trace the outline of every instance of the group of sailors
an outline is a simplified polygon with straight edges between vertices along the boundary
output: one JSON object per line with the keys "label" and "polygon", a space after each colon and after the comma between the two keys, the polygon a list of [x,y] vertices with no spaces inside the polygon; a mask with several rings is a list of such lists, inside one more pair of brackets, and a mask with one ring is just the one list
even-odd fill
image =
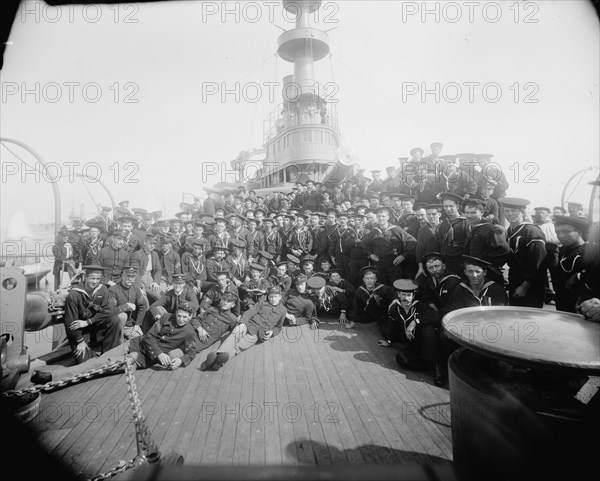
{"label": "group of sailors", "polygon": [[[312,181],[297,183],[290,193],[261,197],[242,188],[225,192],[209,191],[204,203],[180,204],[181,211],[171,220],[161,220],[161,212],[148,212],[122,201],[111,218],[111,207],[102,207],[99,215],[85,223],[85,228],[60,230],[55,247],[55,277],[60,284],[65,272],[76,279],[81,271],[84,278],[70,289],[64,318],[68,336],[78,364],[96,357],[95,349],[107,355],[134,353],[140,366],[158,363],[170,368],[188,364],[197,352],[229,336],[206,360],[202,369],[219,369],[227,360],[260,341],[276,335],[284,324],[317,326],[327,317],[352,330],[357,323],[377,322],[383,336],[378,345],[398,347],[397,360],[404,368],[433,371],[436,384],[444,385],[447,356],[457,347],[445,336],[440,322],[444,314],[463,307],[508,305],[542,308],[552,290],[557,310],[583,313],[586,317],[599,321],[597,259],[589,262],[587,237],[590,226],[580,204],[570,203],[568,215],[561,207],[530,207],[530,200],[505,196],[508,185],[504,177],[485,169],[492,156],[468,154],[440,157],[441,144],[434,143],[430,157],[422,157],[423,149],[415,149],[399,169],[388,168],[388,179],[367,179],[362,172],[338,185],[321,185]],[[47,380],[46,373],[36,373],[34,379]]]}

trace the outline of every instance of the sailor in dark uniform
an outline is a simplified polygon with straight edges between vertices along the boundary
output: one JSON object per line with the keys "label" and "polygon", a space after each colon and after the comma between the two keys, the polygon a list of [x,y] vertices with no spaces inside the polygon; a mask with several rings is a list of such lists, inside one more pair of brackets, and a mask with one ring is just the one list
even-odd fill
{"label": "sailor in dark uniform", "polygon": [[262,277],[262,274],[265,269],[263,265],[256,263],[251,263],[249,269],[250,277],[243,282],[238,288],[240,299],[241,308],[242,312],[246,310],[260,300],[266,301],[266,297],[267,291],[271,284],[269,282],[266,278]]}
{"label": "sailor in dark uniform", "polygon": [[367,323],[375,321],[379,323],[383,322],[387,317],[387,309],[393,298],[393,291],[391,287],[377,282],[377,271],[375,267],[367,266],[361,270],[359,274],[364,282],[355,290],[353,316],[355,321],[361,323]]}
{"label": "sailor in dark uniform", "polygon": [[437,385],[443,385],[443,372],[440,362],[442,358],[439,334],[441,327],[439,314],[425,303],[415,298],[418,285],[410,279],[399,279],[394,282],[394,288],[397,294],[396,298],[389,304],[387,320],[379,325],[384,338],[377,343],[384,348],[398,342],[399,350],[396,356],[397,361],[403,368],[422,371],[435,368],[434,380]]}
{"label": "sailor in dark uniform", "polygon": [[273,219],[269,218],[265,218],[262,222],[263,226],[262,232],[264,236],[264,250],[273,256],[273,259],[279,260],[282,250],[282,239],[279,235],[277,231],[273,229]]}
{"label": "sailor in dark uniform", "polygon": [[383,187],[383,182],[380,177],[380,170],[373,170],[372,172],[371,170],[373,180],[372,181],[368,186],[366,190],[366,193],[373,193],[377,192],[378,193],[382,191]]}
{"label": "sailor in dark uniform", "polygon": [[276,266],[276,274],[269,277],[268,279],[271,285],[279,288],[281,295],[285,298],[292,285],[292,279],[287,272],[287,261],[281,260]]}
{"label": "sailor in dark uniform", "polygon": [[307,216],[303,214],[296,214],[296,222],[294,227],[286,237],[287,251],[300,259],[302,259],[310,255],[313,245],[313,241],[312,234],[306,225]]}
{"label": "sailor in dark uniform", "polygon": [[93,260],[95,265],[100,265],[105,268],[104,272],[103,283],[110,287],[120,280],[122,268],[131,252],[126,248],[125,237],[126,233],[118,230],[113,233],[111,242],[104,246]]}
{"label": "sailor in dark uniform", "polygon": [[459,210],[463,201],[462,197],[452,193],[442,193],[440,196],[442,200],[444,211],[447,217],[440,225],[436,231],[436,235],[440,248],[440,253],[445,256],[446,262],[447,270],[458,275],[463,275],[462,257],[466,252],[468,240],[468,234],[467,221],[461,214]]}
{"label": "sailor in dark uniform", "polygon": [[123,328],[123,332],[125,340],[140,336],[142,335],[142,327],[145,316],[149,308],[148,300],[139,287],[134,284],[138,275],[138,270],[135,266],[125,265],[122,268],[121,281],[108,289],[108,303],[109,313],[112,322],[120,321]]}
{"label": "sailor in dark uniform", "polygon": [[194,291],[198,296],[202,290],[206,291],[208,287],[204,285],[207,279],[205,249],[210,245],[207,239],[201,238],[193,238],[191,242],[192,251],[184,253],[181,258],[181,263],[182,273],[186,275],[188,280],[188,284]]}
{"label": "sailor in dark uniform", "polygon": [[217,272],[226,271],[230,273],[232,269],[230,263],[226,259],[228,248],[221,246],[215,246],[212,251],[214,257],[207,260],[206,263],[207,283],[212,283],[211,287],[215,284],[217,284]]}
{"label": "sailor in dark uniform", "polygon": [[299,326],[310,323],[310,329],[317,329],[319,322],[317,315],[317,308],[307,289],[307,278],[303,275],[298,275],[294,280],[294,287],[289,291],[284,303],[287,311],[286,318],[291,326]]}
{"label": "sailor in dark uniform", "polygon": [[315,267],[315,261],[312,259],[307,258],[300,261],[300,269],[301,273],[307,277],[308,280],[316,274]]}
{"label": "sailor in dark uniform", "polygon": [[405,261],[410,257],[414,258],[416,246],[416,239],[402,228],[389,223],[389,207],[381,207],[376,210],[377,214],[378,226],[374,227],[370,232],[363,237],[362,241],[369,258],[376,263],[377,275],[378,279],[389,285],[395,280],[402,277],[403,270],[405,267]]}
{"label": "sailor in dark uniform", "polygon": [[461,277],[455,274],[446,272],[445,257],[438,252],[429,252],[422,257],[421,261],[427,274],[426,280],[422,290],[421,300],[437,311],[442,313],[442,316],[445,312],[455,288],[461,281]]}
{"label": "sailor in dark uniform", "polygon": [[465,255],[463,256],[464,262],[464,269],[468,282],[460,282],[453,291],[447,308],[444,312],[449,312],[454,310],[468,307],[491,306],[499,306],[508,305],[508,298],[503,286],[488,278],[486,275],[492,265],[483,259]]}
{"label": "sailor in dark uniform", "polygon": [[525,221],[526,206],[531,202],[525,199],[504,197],[498,200],[504,209],[504,214],[510,225],[507,231],[507,237],[510,248],[508,263],[509,267],[509,295],[510,305],[542,308],[544,304],[545,288],[545,275],[544,260],[546,256],[545,237],[539,226]]}
{"label": "sailor in dark uniform", "polygon": [[502,272],[502,267],[508,259],[510,249],[509,248],[504,228],[484,218],[485,201],[480,198],[472,197],[464,201],[463,206],[464,214],[467,220],[467,225],[469,236],[466,252],[470,256],[487,261],[490,265],[487,271],[488,279],[493,280],[502,286],[504,285],[504,278]]}
{"label": "sailor in dark uniform", "polygon": [[148,332],[154,323],[159,320],[164,313],[175,314],[182,302],[188,302],[196,307],[192,314],[195,315],[199,305],[198,297],[191,286],[187,285],[187,276],[183,274],[175,274],[172,281],[171,288],[166,291],[160,298],[151,304],[147,315],[141,330],[145,333]]}
{"label": "sailor in dark uniform", "polygon": [[67,337],[76,361],[79,364],[93,357],[91,349],[100,344],[104,353],[119,345],[120,341],[121,325],[120,320],[109,317],[108,296],[108,288],[100,282],[103,276],[104,267],[97,265],[83,265],[84,279],[82,286],[74,286],[69,292],[65,301],[65,313],[63,320]]}
{"label": "sailor in dark uniform", "polygon": [[557,311],[576,312],[576,305],[579,287],[579,275],[584,269],[584,251],[588,248],[582,237],[589,231],[589,223],[585,217],[555,216],[554,221],[556,234],[561,245],[553,265],[551,266],[552,282],[556,296],[556,307]]}
{"label": "sailor in dark uniform", "polygon": [[238,289],[230,279],[230,275],[229,271],[218,271],[214,273],[217,283],[208,289],[202,298],[200,305],[199,314],[201,315],[208,310],[209,307],[219,305],[220,300],[224,293],[229,292],[234,293],[237,299],[236,304],[232,310],[235,315],[240,315],[241,309],[239,299],[239,293]]}
{"label": "sailor in dark uniform", "polygon": [[[339,316],[339,323],[346,328],[351,328],[356,324],[349,319],[349,312],[351,305],[352,299],[347,295],[345,290],[338,286],[327,285],[326,280],[319,276],[314,276],[308,279],[307,284],[312,298],[317,308],[318,317],[330,315]],[[354,292],[352,287],[348,292]],[[337,272],[339,279],[339,269]]]}

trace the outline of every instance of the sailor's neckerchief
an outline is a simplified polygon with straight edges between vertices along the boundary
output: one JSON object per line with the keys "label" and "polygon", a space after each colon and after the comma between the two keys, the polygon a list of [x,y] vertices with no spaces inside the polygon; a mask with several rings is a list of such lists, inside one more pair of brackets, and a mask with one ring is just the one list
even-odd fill
{"label": "sailor's neckerchief", "polygon": [[448,220],[448,223],[450,227],[444,236],[443,241],[445,244],[449,244],[453,242],[454,242],[454,224],[458,221],[466,221],[465,217],[460,216],[452,220]]}
{"label": "sailor's neckerchief", "polygon": [[408,340],[408,334],[407,329],[413,320],[416,324],[420,324],[416,307],[419,302],[418,300],[415,300],[409,305],[407,310],[405,310],[401,303],[399,299],[395,299],[390,305],[388,309],[388,314],[390,314],[395,306],[396,311],[399,315],[400,319],[403,323],[403,327]]}
{"label": "sailor's neckerchief", "polygon": [[[507,238],[509,245],[510,251],[514,254],[518,252],[519,248],[519,243],[522,236],[518,236],[515,240],[515,249],[510,244],[512,239],[520,232],[524,229],[526,225],[535,225],[531,222],[524,221],[515,228],[515,232],[511,233],[511,226],[507,230]],[[545,245],[545,241],[542,239],[533,239],[525,246],[529,246],[532,242],[537,241],[543,242]]]}
{"label": "sailor's neckerchief", "polygon": [[475,295],[474,291],[466,284],[463,282],[460,283],[460,287],[461,286],[465,289],[478,301],[480,306],[484,305],[482,303],[483,299],[487,293],[489,287],[493,284],[494,284],[494,281],[489,281],[485,283],[484,283],[480,292],[480,296]]}
{"label": "sailor's neckerchief", "polygon": [[441,296],[445,281],[449,279],[454,277],[455,278],[460,279],[460,276],[451,273],[445,276],[441,279],[440,278],[439,282],[435,276],[432,277],[434,285],[435,288],[438,289],[438,295]]}
{"label": "sailor's neckerchief", "polygon": [[381,299],[381,297],[375,292],[385,286],[382,284],[376,284],[372,290],[368,290],[364,285],[359,286],[359,290],[363,290],[365,292],[369,295],[369,297],[366,302],[363,311],[366,311],[372,299],[374,299],[376,304],[379,306]]}

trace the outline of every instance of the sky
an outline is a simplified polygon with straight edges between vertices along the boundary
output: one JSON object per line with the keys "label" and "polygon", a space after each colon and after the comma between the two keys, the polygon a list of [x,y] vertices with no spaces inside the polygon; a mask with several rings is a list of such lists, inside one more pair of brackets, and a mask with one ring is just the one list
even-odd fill
{"label": "sky", "polygon": [[[293,18],[276,2],[189,2],[51,7],[39,2],[24,2],[13,25],[0,78],[2,86],[1,137],[21,141],[36,151],[52,167],[28,172],[20,160],[37,165],[29,152],[9,142],[0,147],[2,165],[1,222],[3,232],[15,210],[22,209],[29,222],[53,221],[52,182],[57,182],[61,193],[63,219],[83,204],[86,218],[95,214],[95,205],[110,202],[98,179],[112,192],[116,201],[128,199],[132,206],[164,211],[167,217],[177,212],[184,193],[203,194],[202,188],[225,179],[227,165],[240,151],[263,147],[263,121],[281,100],[281,79],[293,71],[292,64],[276,57],[278,35],[294,27]],[[557,205],[567,180],[579,170],[599,166],[599,56],[598,19],[591,3],[580,0],[528,2],[353,1],[323,2],[319,14],[310,16],[313,26],[329,32],[331,55],[315,64],[315,78],[327,89],[329,102],[337,105],[343,146],[354,151],[359,165],[368,169],[398,166],[398,157],[407,156],[411,147],[420,146],[427,152],[432,141],[444,143],[442,155],[461,152],[492,153],[511,184],[509,195],[529,198],[533,205]],[[588,204],[591,190],[587,184],[598,170],[586,175],[569,198]],[[84,182],[74,172],[91,176]]]}

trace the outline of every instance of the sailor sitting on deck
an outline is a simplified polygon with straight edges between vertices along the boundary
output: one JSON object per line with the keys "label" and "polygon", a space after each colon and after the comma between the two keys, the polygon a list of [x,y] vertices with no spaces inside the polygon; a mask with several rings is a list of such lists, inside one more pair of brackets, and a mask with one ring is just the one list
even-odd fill
{"label": "sailor sitting on deck", "polygon": [[108,351],[119,345],[121,328],[120,321],[109,316],[108,297],[108,288],[100,282],[104,272],[103,266],[87,265],[83,267],[85,273],[83,285],[72,288],[67,296],[65,303],[65,314],[63,320],[69,343],[78,364],[95,356],[91,349],[97,341],[101,344],[103,353]]}
{"label": "sailor sitting on deck", "polygon": [[299,326],[310,323],[310,329],[317,329],[319,321],[317,317],[317,308],[312,298],[307,291],[307,277],[303,274],[296,276],[294,281],[295,287],[289,290],[285,300],[285,306],[287,311],[286,318],[291,326]]}
{"label": "sailor sitting on deck", "polygon": [[210,353],[201,367],[202,370],[218,370],[232,357],[250,348],[260,341],[266,341],[278,334],[286,317],[286,308],[281,304],[282,292],[280,287],[269,287],[267,294],[268,302],[260,301],[243,313],[240,322],[217,350]]}
{"label": "sailor sitting on deck", "polygon": [[98,369],[104,364],[116,361],[124,356],[128,356],[134,359],[138,367],[145,368],[158,363],[163,367],[171,369],[188,365],[194,358],[199,348],[197,333],[190,321],[197,307],[189,302],[181,302],[176,314],[164,313],[144,337],[136,337],[106,352],[102,356],[92,359],[85,363],[76,366],[58,369],[52,372],[48,372],[36,370],[32,372],[31,383],[42,384],[67,378],[94,369]]}
{"label": "sailor sitting on deck", "polygon": [[424,371],[435,366],[435,373],[434,380],[437,385],[443,385],[443,371],[440,362],[442,358],[439,338],[440,320],[439,313],[425,303],[415,299],[415,294],[418,289],[418,285],[410,279],[399,279],[394,282],[393,286],[397,292],[397,298],[389,305],[387,322],[381,323],[379,328],[386,339],[378,341],[379,346],[386,347],[396,343],[400,343],[400,349],[396,356],[396,360],[402,367],[413,370]]}

